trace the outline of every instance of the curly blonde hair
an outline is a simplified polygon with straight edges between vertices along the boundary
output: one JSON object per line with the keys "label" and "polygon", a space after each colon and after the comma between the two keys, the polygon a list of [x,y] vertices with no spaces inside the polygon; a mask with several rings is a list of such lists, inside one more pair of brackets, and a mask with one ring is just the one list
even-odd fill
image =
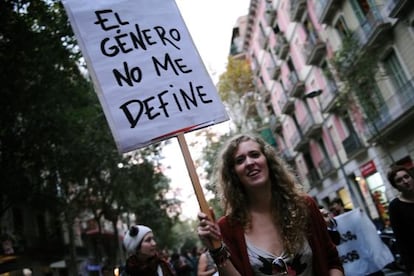
{"label": "curly blonde hair", "polygon": [[262,152],[266,157],[271,183],[271,196],[273,220],[275,224],[281,228],[284,247],[287,253],[292,254],[298,251],[303,244],[305,237],[305,231],[307,220],[307,209],[304,194],[289,166],[279,157],[273,147],[257,136],[248,134],[240,134],[228,140],[223,147],[217,159],[215,170],[215,177],[218,183],[216,186],[220,197],[222,206],[224,210],[231,222],[239,221],[246,230],[250,227],[251,219],[247,206],[248,198],[247,193],[234,170],[235,164],[234,155],[240,143],[251,140],[258,143]]}

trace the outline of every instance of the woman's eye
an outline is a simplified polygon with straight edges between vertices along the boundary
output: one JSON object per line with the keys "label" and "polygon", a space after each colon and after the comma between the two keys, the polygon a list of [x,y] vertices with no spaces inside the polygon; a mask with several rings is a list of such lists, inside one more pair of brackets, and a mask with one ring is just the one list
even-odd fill
{"label": "woman's eye", "polygon": [[251,155],[252,158],[257,158],[261,156],[261,153],[259,152],[255,152],[251,153]]}
{"label": "woman's eye", "polygon": [[238,164],[238,165],[243,163],[245,159],[244,157],[238,157],[240,158],[236,158],[235,163]]}

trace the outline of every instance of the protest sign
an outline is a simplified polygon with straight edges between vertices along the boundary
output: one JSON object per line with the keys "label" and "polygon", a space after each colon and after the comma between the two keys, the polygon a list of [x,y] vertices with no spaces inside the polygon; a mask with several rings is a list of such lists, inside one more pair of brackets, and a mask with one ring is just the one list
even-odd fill
{"label": "protest sign", "polygon": [[96,91],[120,153],[127,152],[173,136],[178,138],[201,210],[212,218],[195,170],[184,136],[185,132],[201,128],[228,120],[228,116],[215,88],[202,62],[174,0],[105,0],[95,1],[73,0],[62,0],[84,57]]}
{"label": "protest sign", "polygon": [[341,236],[341,241],[337,248],[345,271],[345,275],[359,276],[366,275],[380,270],[390,263],[394,261],[394,257],[386,245],[382,241],[377,233],[375,226],[365,212],[358,208],[335,217],[338,225],[338,230]]}
{"label": "protest sign", "polygon": [[225,109],[196,49],[174,0],[104,0],[100,1],[62,0],[84,56],[97,93],[118,148],[120,152],[130,151],[184,132],[197,129],[228,120]]}

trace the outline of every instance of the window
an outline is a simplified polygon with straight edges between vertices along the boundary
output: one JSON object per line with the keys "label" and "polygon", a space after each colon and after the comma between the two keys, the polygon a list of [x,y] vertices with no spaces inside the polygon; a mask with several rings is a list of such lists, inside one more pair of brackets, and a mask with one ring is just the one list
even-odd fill
{"label": "window", "polygon": [[348,28],[345,22],[343,17],[341,16],[340,16],[337,21],[335,25],[335,29],[339,32],[338,33],[342,39],[343,39],[350,36],[350,33]]}
{"label": "window", "polygon": [[266,47],[266,42],[268,38],[267,34],[266,33],[265,29],[261,23],[259,24],[260,32],[259,37],[259,41],[261,48],[265,49]]}
{"label": "window", "polygon": [[370,91],[368,90],[361,89],[361,90],[358,95],[364,110],[367,115],[370,114],[369,116],[372,118],[375,118],[380,115],[382,107],[385,107],[385,103],[383,98],[376,84],[375,84],[371,87]]}
{"label": "window", "polygon": [[314,26],[309,18],[306,18],[305,22],[303,23],[305,28],[306,34],[307,32],[307,39],[313,44],[315,44],[318,40],[318,36]]}
{"label": "window", "polygon": [[287,62],[287,64],[290,72],[291,71],[292,73],[292,71],[296,71],[292,61],[290,57]]}
{"label": "window", "polygon": [[402,88],[407,82],[408,81],[400,62],[394,50],[391,50],[386,56],[383,60],[384,67],[392,82],[392,83],[396,89]]}
{"label": "window", "polygon": [[330,162],[330,158],[327,150],[323,141],[322,137],[319,137],[316,141],[320,148],[322,155],[323,155],[322,160],[326,160]]}
{"label": "window", "polygon": [[332,72],[329,67],[327,62],[325,58],[321,66],[322,72],[325,77],[328,81],[329,82],[334,81],[334,76],[333,78]]}
{"label": "window", "polygon": [[366,17],[370,12],[371,8],[371,4],[374,5],[374,3],[369,3],[373,1],[371,0],[351,0],[351,4],[354,11],[358,20],[361,24],[365,21]]}

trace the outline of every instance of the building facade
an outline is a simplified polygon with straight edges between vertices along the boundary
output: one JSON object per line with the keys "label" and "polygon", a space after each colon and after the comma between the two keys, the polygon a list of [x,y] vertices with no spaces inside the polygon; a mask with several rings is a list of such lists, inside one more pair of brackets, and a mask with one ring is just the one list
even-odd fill
{"label": "building facade", "polygon": [[232,43],[232,55],[241,53],[249,60],[254,75],[255,97],[259,114],[271,129],[278,151],[295,169],[306,190],[322,205],[328,206],[333,198],[340,197],[348,208],[360,207],[381,224],[388,224],[387,203],[396,196],[396,192],[387,181],[386,174],[391,165],[398,164],[413,168],[414,142],[414,1],[386,0],[252,0],[247,18],[242,25],[236,25]]}

